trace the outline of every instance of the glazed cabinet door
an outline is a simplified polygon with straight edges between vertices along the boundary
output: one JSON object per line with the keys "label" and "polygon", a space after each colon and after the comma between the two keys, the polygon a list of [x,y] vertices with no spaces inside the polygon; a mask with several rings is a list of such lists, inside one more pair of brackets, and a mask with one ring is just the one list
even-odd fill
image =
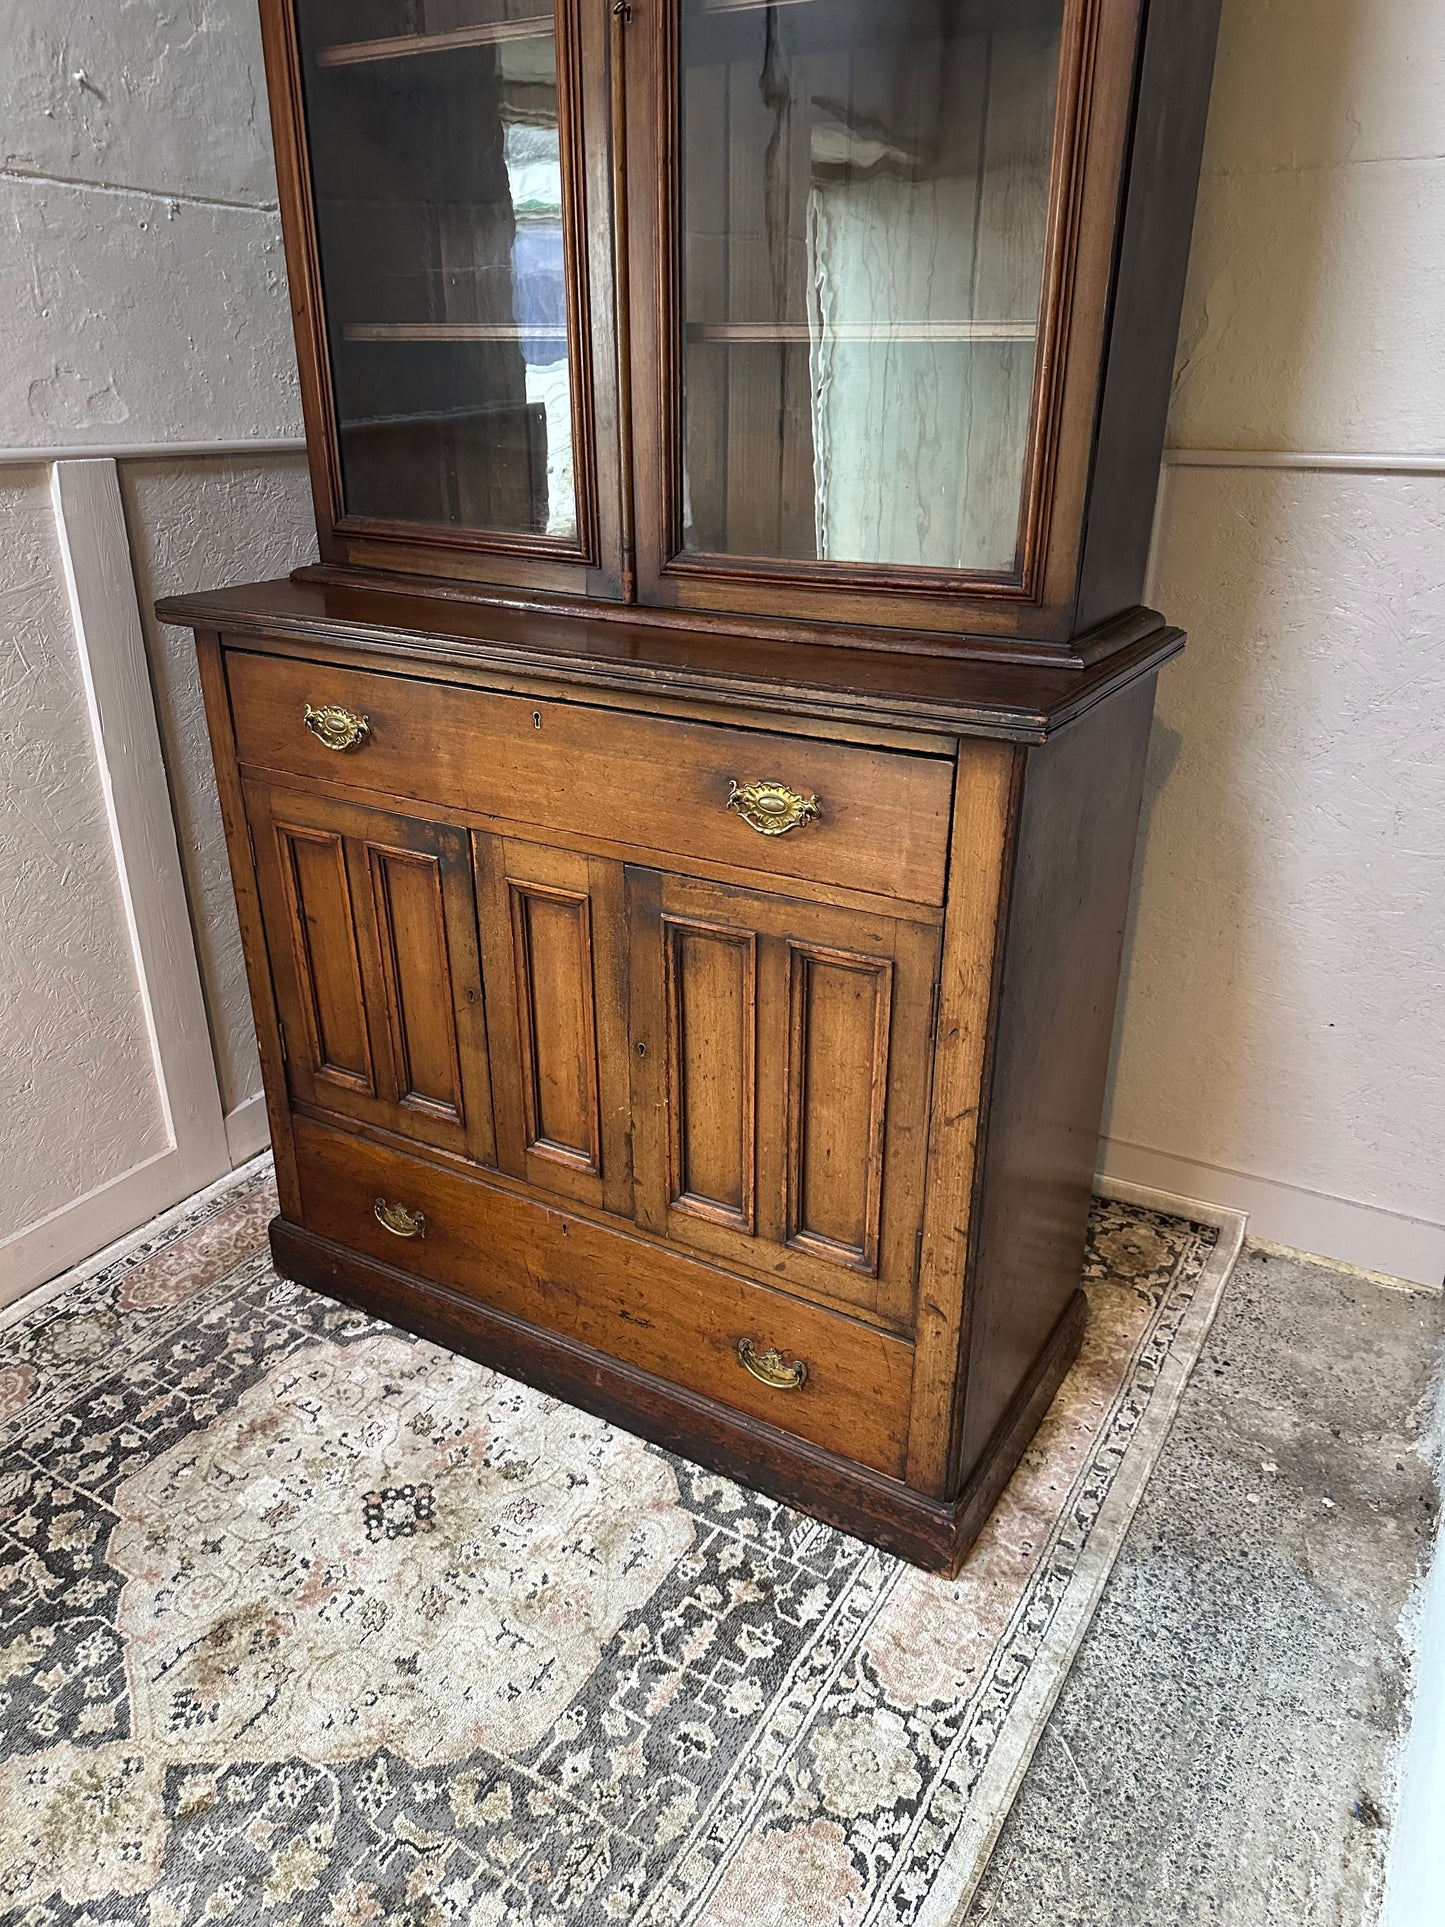
{"label": "glazed cabinet door", "polygon": [[582,0],[262,0],[288,259],[325,559],[615,598],[621,584],[613,267],[606,211],[611,188],[605,18]]}
{"label": "glazed cabinet door", "polygon": [[629,1217],[631,1210],[622,868],[619,864],[513,838],[477,834],[475,841],[500,1168],[538,1189]]}
{"label": "glazed cabinet door", "polygon": [[912,1325],[939,935],[933,926],[760,894],[629,867],[628,900],[631,964],[632,1105],[637,1217],[647,1228],[825,1302],[863,1312],[902,1330]]}
{"label": "glazed cabinet door", "polygon": [[282,1026],[289,1088],[296,1103],[491,1164],[495,1159],[484,1006],[470,856],[466,831],[316,795],[247,781],[245,794],[269,959]]}
{"label": "glazed cabinet door", "polygon": [[639,595],[657,604],[834,620],[819,598],[846,594],[849,623],[1041,635],[1039,603],[1071,608],[1098,388],[1139,9],[1138,0],[839,0],[656,0],[627,29],[632,324]]}

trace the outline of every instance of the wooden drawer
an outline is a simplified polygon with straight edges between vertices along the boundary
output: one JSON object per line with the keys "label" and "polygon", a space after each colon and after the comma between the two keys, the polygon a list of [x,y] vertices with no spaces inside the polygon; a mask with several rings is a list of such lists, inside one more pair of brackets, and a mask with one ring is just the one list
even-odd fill
{"label": "wooden drawer", "polygon": [[[298,1119],[295,1132],[304,1226],[321,1236],[445,1286],[896,1477],[904,1471],[913,1356],[910,1343],[691,1260],[671,1250],[592,1223],[500,1187]],[[740,1363],[739,1346],[746,1339],[760,1353],[776,1346],[789,1362],[805,1361],[807,1378],[799,1389],[777,1389],[758,1380]],[[377,1199],[425,1218],[424,1236],[397,1236],[378,1222]]]}
{"label": "wooden drawer", "polygon": [[[680,721],[563,702],[501,695],[458,686],[239,651],[227,651],[228,676],[239,757],[243,764],[618,844],[626,847],[934,905],[943,902],[953,765],[949,759]],[[728,806],[733,785],[776,782],[818,801],[819,815],[784,834],[761,834]],[[341,751],[326,748],[305,726],[306,707],[338,706],[369,720],[361,744]]]}

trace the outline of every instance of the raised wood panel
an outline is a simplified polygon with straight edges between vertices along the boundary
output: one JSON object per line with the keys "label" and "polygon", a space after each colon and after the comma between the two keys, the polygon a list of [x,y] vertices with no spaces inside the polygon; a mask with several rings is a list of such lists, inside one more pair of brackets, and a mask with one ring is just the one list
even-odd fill
{"label": "raised wood panel", "polygon": [[479,834],[474,839],[500,1164],[504,1170],[543,1189],[625,1216],[632,1215],[622,866],[544,845]]}
{"label": "raised wood panel", "polygon": [[755,1229],[757,936],[752,931],[668,918],[664,922],[664,954],[667,977],[667,1052],[669,1076],[669,1191],[671,1207],[751,1233]]}
{"label": "raised wood panel", "polygon": [[878,1266],[892,991],[892,961],[790,943],[787,1159],[785,1218],[788,1242],[820,1257],[876,1273]]}
{"label": "raised wood panel", "polygon": [[452,965],[448,947],[440,862],[437,856],[369,842],[366,847],[391,1032],[398,1101],[462,1125],[464,1106],[452,990]]}
{"label": "raised wood panel", "polygon": [[345,848],[338,834],[277,821],[275,831],[307,1054],[305,1072],[317,1083],[334,1083],[352,1091],[375,1095],[375,1084]]}
{"label": "raised wood panel", "polygon": [[595,999],[589,897],[508,880],[527,1151],[600,1176],[601,1168]]}

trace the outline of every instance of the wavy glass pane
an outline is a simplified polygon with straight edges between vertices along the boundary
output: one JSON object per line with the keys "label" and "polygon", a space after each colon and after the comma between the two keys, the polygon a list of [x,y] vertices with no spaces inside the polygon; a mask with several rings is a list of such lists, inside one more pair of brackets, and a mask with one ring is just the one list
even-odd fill
{"label": "wavy glass pane", "polygon": [[317,227],[346,511],[350,516],[577,540],[556,52],[549,0],[298,0]]}
{"label": "wavy glass pane", "polygon": [[1063,0],[682,0],[684,546],[693,550],[789,559],[1002,572],[1016,566],[1045,250],[1049,174]]}

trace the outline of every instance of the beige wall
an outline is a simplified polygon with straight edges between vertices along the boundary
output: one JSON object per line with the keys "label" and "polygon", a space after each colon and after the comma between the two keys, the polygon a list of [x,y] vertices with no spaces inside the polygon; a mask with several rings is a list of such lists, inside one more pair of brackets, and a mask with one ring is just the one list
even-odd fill
{"label": "beige wall", "polygon": [[1256,1234],[1436,1284],[1445,1272],[1445,586],[1445,7],[1419,0],[1227,0],[1181,339],[1152,595],[1191,634],[1189,650],[1162,678],[1107,1133],[1107,1169],[1251,1210]]}
{"label": "beige wall", "polygon": [[123,464],[122,487],[163,743],[224,1106],[231,1113],[260,1091],[262,1084],[191,631],[162,627],[152,615],[161,595],[277,575],[316,556],[307,465],[299,455],[246,459],[231,455],[221,459]]}

